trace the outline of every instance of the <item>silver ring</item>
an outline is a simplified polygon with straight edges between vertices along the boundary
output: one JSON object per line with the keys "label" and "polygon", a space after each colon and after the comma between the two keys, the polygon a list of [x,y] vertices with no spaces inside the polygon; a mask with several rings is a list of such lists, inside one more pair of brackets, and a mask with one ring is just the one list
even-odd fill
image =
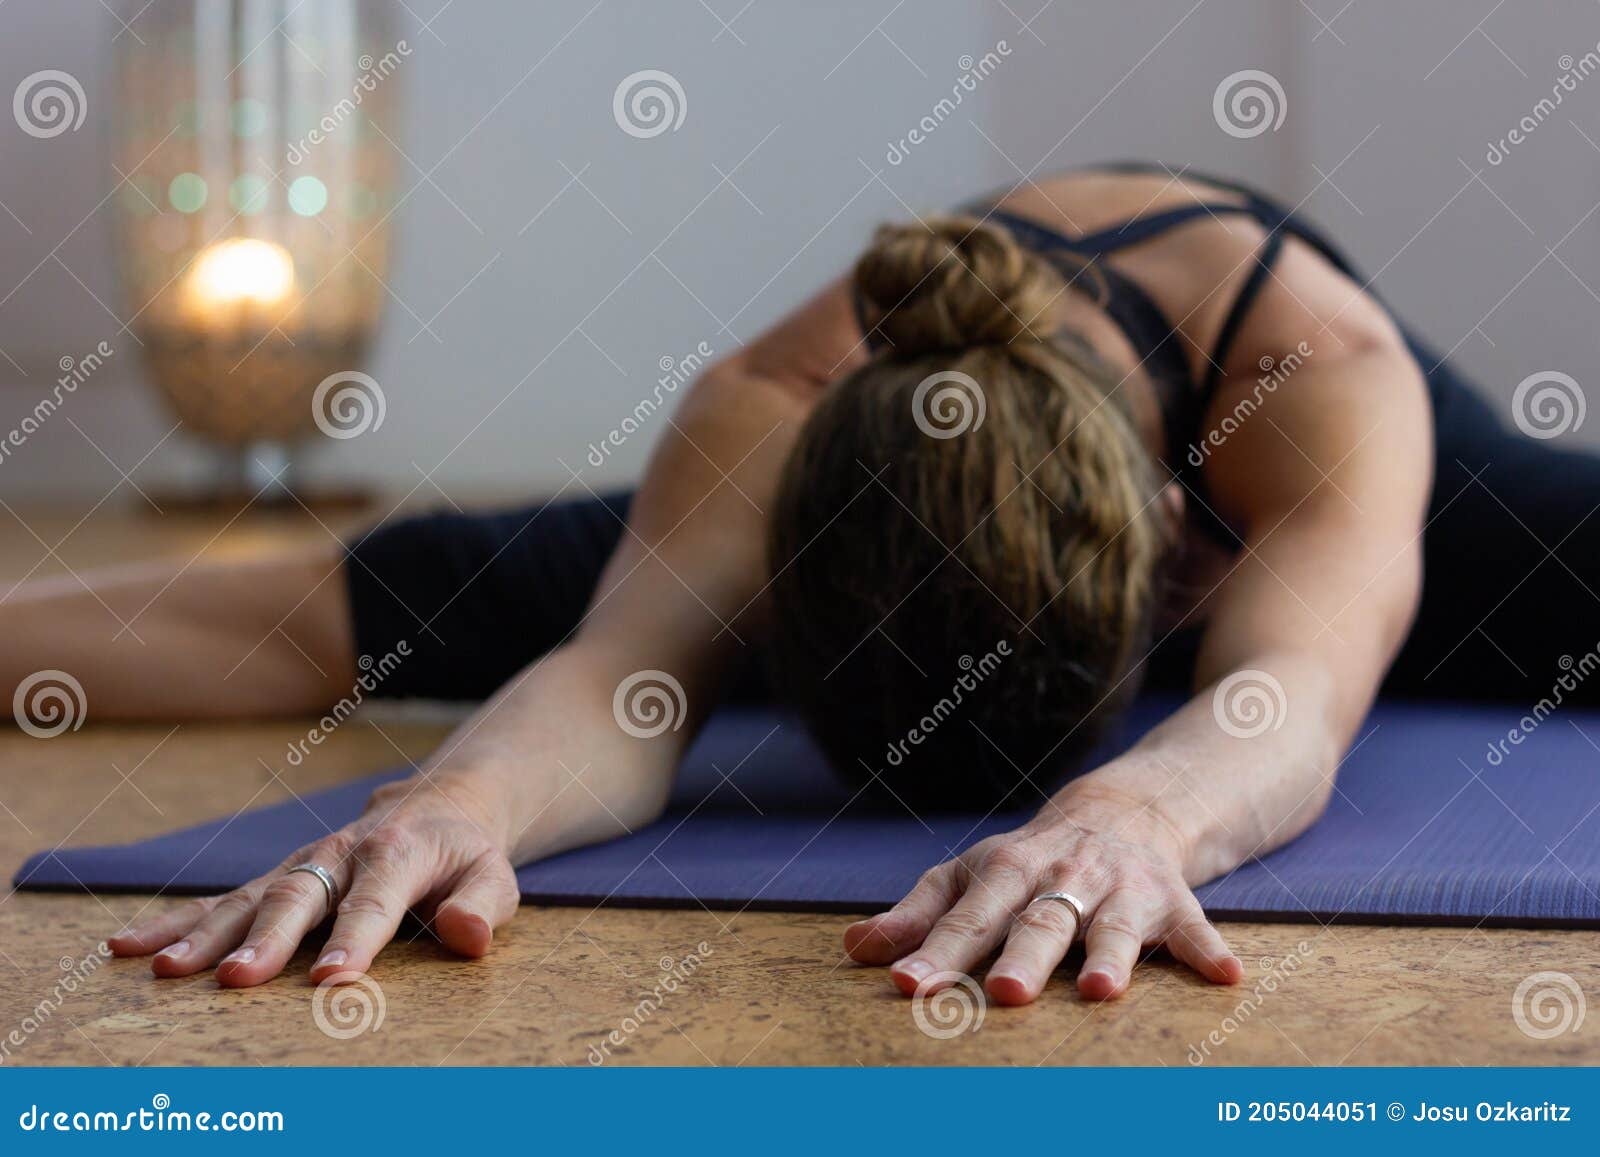
{"label": "silver ring", "polygon": [[311,862],[306,862],[287,869],[286,875],[298,872],[304,872],[314,875],[321,883],[325,891],[327,899],[327,914],[332,914],[336,909],[338,893],[338,887],[332,875],[326,869],[319,865]]}
{"label": "silver ring", "polygon": [[1041,893],[1030,901],[1030,905],[1044,901],[1051,901],[1058,902],[1068,907],[1073,912],[1078,930],[1082,930],[1086,923],[1086,917],[1085,906],[1082,901],[1068,892],[1060,891]]}

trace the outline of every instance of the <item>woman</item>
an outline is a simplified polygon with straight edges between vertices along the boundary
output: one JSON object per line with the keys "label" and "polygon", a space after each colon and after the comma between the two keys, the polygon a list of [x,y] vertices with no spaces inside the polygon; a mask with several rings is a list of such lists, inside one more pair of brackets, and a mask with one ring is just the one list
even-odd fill
{"label": "woman", "polygon": [[[108,575],[75,592],[31,588],[6,609],[10,678],[48,665],[78,672],[99,717],[264,715],[320,711],[350,688],[359,657],[411,651],[378,693],[489,699],[410,780],[380,790],[362,819],[287,857],[279,869],[223,897],[190,902],[114,938],[119,954],[153,953],[157,976],[184,976],[213,966],[222,985],[251,986],[273,977],[336,901],[337,917],[312,979],[364,971],[412,909],[458,954],[479,956],[518,903],[512,865],[619,834],[655,819],[694,727],[723,695],[771,670],[842,774],[900,807],[1038,806],[1034,820],[933,867],[893,910],[849,927],[844,947],[909,992],[939,987],[999,952],[985,983],[996,1002],[1031,1002],[1077,937],[1087,940],[1077,988],[1091,1000],[1120,994],[1142,952],[1161,946],[1211,982],[1234,983],[1242,970],[1189,889],[1297,836],[1325,805],[1339,761],[1376,694],[1501,695],[1544,683],[1564,645],[1549,608],[1583,586],[1575,571],[1484,549],[1483,533],[1508,515],[1538,541],[1593,558],[1580,495],[1599,490],[1596,463],[1505,430],[1450,369],[1411,340],[1329,245],[1265,198],[1222,182],[1123,168],[1063,174],[952,218],[883,229],[847,279],[702,375],[675,415],[635,496],[568,500],[508,515],[430,517],[373,531],[344,552]],[[1128,752],[1089,770],[1078,765],[1139,684],[1185,685],[1194,697]],[[667,673],[682,686],[692,725],[643,739],[617,725],[613,697],[638,672]],[[926,743],[903,740],[975,654],[1003,654]],[[1270,692],[1268,727],[1231,720],[1231,692],[1248,682]],[[106,644],[96,602],[137,621],[141,641]]]}

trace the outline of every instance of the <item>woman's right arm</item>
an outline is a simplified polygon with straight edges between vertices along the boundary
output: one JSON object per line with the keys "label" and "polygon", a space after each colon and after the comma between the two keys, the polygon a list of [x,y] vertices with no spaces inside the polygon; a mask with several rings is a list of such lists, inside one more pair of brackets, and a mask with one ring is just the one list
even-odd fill
{"label": "woman's right arm", "polygon": [[[635,830],[660,815],[682,752],[717,699],[731,664],[751,646],[764,609],[766,519],[785,457],[821,386],[863,358],[846,291],[836,284],[753,344],[708,368],[670,418],[630,510],[627,526],[582,623],[568,643],[529,665],[451,734],[413,777],[381,788],[359,820],[290,855],[274,870],[225,896],[197,900],[136,926],[110,941],[119,955],[157,953],[153,967],[159,976],[189,975],[214,965],[225,986],[257,985],[280,973],[299,943],[327,915],[323,887],[314,875],[287,870],[308,860],[331,871],[341,895],[337,920],[311,975],[316,982],[366,971],[410,909],[418,913],[449,948],[472,957],[487,951],[493,929],[511,918],[519,900],[512,866]],[[683,689],[682,726],[625,730],[613,706],[619,687],[644,672],[665,673]]]}
{"label": "woman's right arm", "polygon": [[[629,512],[628,525],[572,642],[526,669],[440,747],[429,769],[491,778],[519,826],[508,834],[507,855],[517,864],[624,833],[656,819],[665,803],[678,762],[720,694],[731,667],[748,657],[765,612],[767,518],[784,462],[819,392],[840,373],[865,359],[845,286],[836,283],[752,343],[707,368],[666,423]],[[662,685],[661,674],[682,689],[685,716],[645,739],[625,730],[618,719],[618,688],[638,676],[638,688]]]}
{"label": "woman's right arm", "polygon": [[[516,824],[506,840],[507,855],[517,864],[622,833],[654,820],[665,803],[675,768],[735,662],[745,655],[761,625],[766,510],[771,506],[779,470],[807,409],[803,397],[791,388],[753,373],[741,357],[715,365],[698,380],[662,434],[648,472],[632,502],[627,525],[579,629],[567,644],[526,668],[443,744],[426,770],[490,783]],[[661,702],[673,724],[646,738],[624,729],[619,689],[636,678],[636,688],[682,688],[682,704]]]}

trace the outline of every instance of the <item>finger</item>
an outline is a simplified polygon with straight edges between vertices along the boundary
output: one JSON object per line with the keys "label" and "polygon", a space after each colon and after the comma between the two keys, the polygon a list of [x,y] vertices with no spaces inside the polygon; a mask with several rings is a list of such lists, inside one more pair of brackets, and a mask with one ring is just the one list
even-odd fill
{"label": "finger", "polygon": [[446,946],[463,956],[478,957],[486,953],[493,938],[493,929],[510,920],[520,903],[520,893],[514,871],[506,858],[496,852],[487,851],[470,865],[462,880],[438,906],[431,924]]}
{"label": "finger", "polygon": [[852,959],[865,964],[888,964],[914,950],[921,945],[936,922],[954,905],[961,895],[965,870],[958,861],[946,861],[925,872],[910,892],[890,910],[851,925],[844,931],[845,950]]}
{"label": "finger", "polygon": [[156,954],[152,961],[152,970],[158,977],[180,977],[190,975],[210,967],[241,942],[253,919],[265,881],[264,877],[210,902],[209,909],[199,922],[179,941],[169,945]]}
{"label": "finger", "polygon": [[178,941],[206,915],[210,904],[201,900],[191,900],[128,928],[108,939],[107,944],[116,956],[136,956],[148,954]]}
{"label": "finger", "polygon": [[1243,976],[1243,966],[1214,925],[1206,919],[1197,902],[1193,907],[1181,910],[1164,942],[1167,949],[1173,956],[1213,983],[1235,985]]}
{"label": "finger", "polygon": [[[290,871],[277,876],[266,883],[256,915],[238,948],[226,956],[217,966],[217,981],[229,987],[247,987],[263,983],[280,973],[307,933],[329,914],[327,890],[319,879],[311,873]],[[336,860],[325,850],[321,855],[300,860],[324,865],[334,877],[337,888],[342,889],[352,873],[347,860]]]}
{"label": "finger", "polygon": [[919,949],[892,965],[891,976],[904,993],[913,994],[926,982],[932,986],[922,991],[935,991],[949,985],[943,980],[930,980],[938,975],[968,973],[1000,943],[1030,893],[1025,873],[1006,864],[994,865],[992,861],[972,878],[960,899],[935,924]]}
{"label": "finger", "polygon": [[1005,949],[986,977],[986,990],[997,1003],[1008,1005],[1026,1004],[1037,998],[1051,975],[1069,950],[1079,930],[1076,916],[1070,907],[1054,900],[1041,900],[1030,904],[1019,913],[1007,937]]}
{"label": "finger", "polygon": [[336,921],[324,950],[310,971],[311,979],[318,983],[336,974],[367,972],[375,956],[393,937],[410,906],[424,896],[429,880],[425,863],[411,839],[401,833],[379,828],[365,839],[355,855],[357,862],[348,894],[339,903]]}
{"label": "finger", "polygon": [[1077,977],[1078,992],[1086,999],[1099,1001],[1113,998],[1125,991],[1147,939],[1158,930],[1160,914],[1155,905],[1142,894],[1124,888],[1111,893],[1092,915],[1085,933],[1086,946],[1085,961]]}

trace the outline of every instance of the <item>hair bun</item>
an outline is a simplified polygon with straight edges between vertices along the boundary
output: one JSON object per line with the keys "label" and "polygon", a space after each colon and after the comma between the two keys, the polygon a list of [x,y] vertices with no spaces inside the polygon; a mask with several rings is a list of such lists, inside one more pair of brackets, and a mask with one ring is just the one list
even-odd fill
{"label": "hair bun", "polygon": [[854,281],[864,305],[868,325],[876,327],[897,355],[909,357],[986,345],[1002,346],[1021,341],[1047,341],[1055,329],[1053,313],[1064,286],[1060,275],[1045,260],[1022,248],[1005,228],[969,217],[930,217],[923,222],[882,226],[854,269]]}

